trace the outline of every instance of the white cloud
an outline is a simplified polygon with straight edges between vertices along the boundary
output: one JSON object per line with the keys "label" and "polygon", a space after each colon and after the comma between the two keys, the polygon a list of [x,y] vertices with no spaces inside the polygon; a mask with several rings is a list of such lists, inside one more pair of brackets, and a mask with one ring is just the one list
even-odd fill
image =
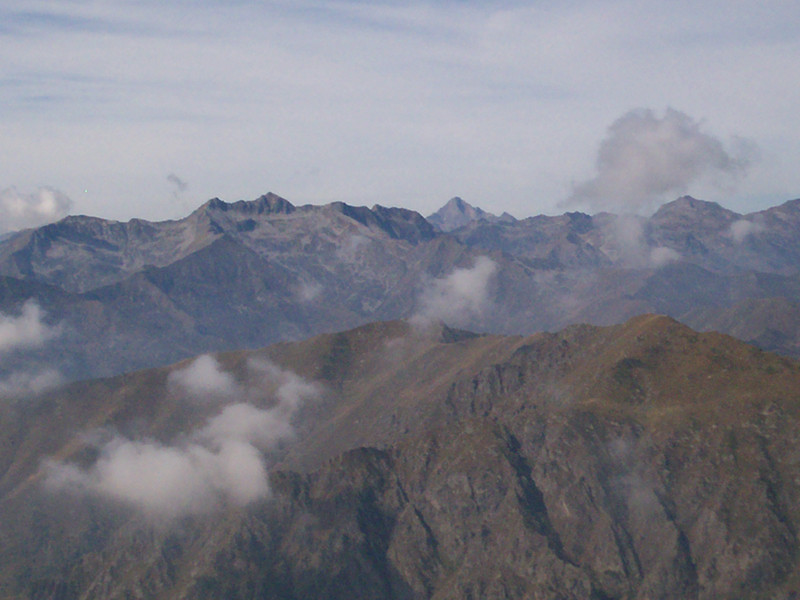
{"label": "white cloud", "polygon": [[[60,326],[50,326],[44,322],[44,313],[35,300],[27,300],[18,316],[0,314],[0,358],[4,354],[34,350],[43,346],[51,339],[60,334],[61,330]],[[31,367],[10,371],[0,381],[0,396],[18,396],[38,393],[63,383],[63,377],[56,369],[48,368],[36,369]]]}
{"label": "white cloud", "polygon": [[212,419],[200,433],[200,437],[208,440],[215,445],[220,445],[227,440],[239,440],[265,448],[278,441],[292,437],[293,431],[289,419],[275,410],[263,410],[246,403],[237,403],[225,407],[219,415]]}
{"label": "white cloud", "polygon": [[58,220],[66,216],[71,208],[73,202],[63,193],[50,187],[42,187],[30,194],[21,193],[14,186],[0,191],[0,233],[39,226]]}
{"label": "white cloud", "polygon": [[6,377],[0,380],[0,396],[21,396],[40,393],[57,386],[64,382],[64,378],[57,370],[47,368],[36,371],[13,371]]}
{"label": "white cloud", "polygon": [[187,367],[170,373],[168,380],[171,385],[178,386],[197,397],[202,398],[213,396],[230,397],[238,391],[237,383],[231,374],[223,370],[215,358],[210,355],[203,355],[193,360]]}
{"label": "white cloud", "polygon": [[[318,388],[292,373],[263,360],[252,360],[247,363],[251,383],[237,390],[236,397],[253,400],[272,395],[275,404],[266,410],[243,401],[232,402],[181,443],[167,445],[151,440],[132,440],[117,435],[100,446],[100,459],[88,469],[53,461],[44,464],[45,485],[54,492],[67,489],[80,493],[88,493],[121,501],[153,517],[168,518],[209,510],[227,502],[242,505],[267,497],[269,490],[264,453],[293,436],[292,419],[304,402],[319,396]],[[203,360],[210,373],[220,374],[218,364]],[[202,387],[204,391],[221,389],[213,385]]]}
{"label": "white cloud", "polygon": [[419,296],[417,313],[411,319],[412,323],[419,326],[426,326],[440,321],[450,325],[464,326],[484,314],[490,305],[488,286],[497,269],[497,264],[487,256],[479,256],[471,268],[456,269],[447,276],[431,281]]}
{"label": "white cloud", "polygon": [[30,300],[24,304],[20,316],[11,316],[0,313],[0,354],[16,350],[22,350],[40,347],[47,341],[59,333],[59,328],[47,325],[43,320],[44,314],[36,301]]}
{"label": "white cloud", "polygon": [[680,259],[680,254],[675,250],[668,247],[660,246],[650,250],[650,264],[657,268],[676,261]]}
{"label": "white cloud", "polygon": [[764,226],[759,223],[744,219],[741,219],[731,223],[728,234],[735,242],[740,243],[744,241],[749,236],[759,233],[764,230]]}
{"label": "white cloud", "polygon": [[597,158],[597,176],[576,186],[567,203],[585,205],[595,209],[637,213],[652,210],[657,203],[688,191],[691,184],[722,173],[732,178],[742,173],[747,164],[746,158],[731,156],[718,139],[702,131],[701,124],[682,112],[667,108],[663,117],[658,117],[652,110],[638,109],[626,113],[610,126],[607,137],[601,143]]}
{"label": "white cloud", "polygon": [[645,239],[645,221],[643,217],[632,214],[621,214],[612,221],[606,234],[606,240],[602,249],[612,260],[625,267],[642,268],[659,268],[680,259],[680,253],[673,249],[665,246],[651,247]]}

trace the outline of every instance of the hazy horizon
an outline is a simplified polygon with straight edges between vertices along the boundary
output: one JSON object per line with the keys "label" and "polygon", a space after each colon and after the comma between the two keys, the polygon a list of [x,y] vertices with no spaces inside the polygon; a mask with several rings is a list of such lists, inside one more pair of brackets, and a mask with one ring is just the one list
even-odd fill
{"label": "hazy horizon", "polygon": [[735,3],[578,2],[546,7],[528,2],[358,2],[354,0],[282,2],[110,2],[35,0],[22,8],[0,7],[0,38],[6,50],[0,60],[0,95],[5,109],[0,117],[5,152],[0,165],[0,218],[8,223],[69,213],[123,220],[179,218],[214,196],[229,202],[252,199],[270,190],[299,205],[343,201],[351,204],[403,206],[429,215],[454,195],[494,213],[521,216],[560,213],[564,206],[591,212],[630,202],[661,203],[687,193],[741,212],[755,211],[800,195],[798,106],[800,82],[791,75],[800,56],[795,28],[800,6]]}

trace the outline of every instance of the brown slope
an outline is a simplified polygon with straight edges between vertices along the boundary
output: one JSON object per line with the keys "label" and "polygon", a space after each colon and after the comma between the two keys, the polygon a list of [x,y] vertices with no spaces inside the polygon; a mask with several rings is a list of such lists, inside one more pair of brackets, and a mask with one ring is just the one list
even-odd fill
{"label": "brown slope", "polygon": [[[800,589],[797,566],[800,482],[800,366],[718,334],[698,334],[671,319],[649,315],[609,328],[581,326],[528,338],[467,337],[445,344],[442,337],[411,336],[403,323],[377,324],[296,344],[280,344],[258,353],[325,384],[328,396],[304,415],[297,446],[285,456],[282,470],[273,474],[274,498],[208,517],[189,518],[184,527],[153,528],[129,513],[91,502],[41,496],[33,482],[20,484],[36,462],[18,455],[16,475],[7,475],[3,502],[4,576],[23,597],[284,598],[524,598],[788,598]],[[201,415],[183,413],[163,389],[165,369],[102,382],[90,382],[41,400],[28,430],[37,442],[10,444],[29,453],[76,452],[72,434],[104,422],[166,440],[203,419]],[[220,358],[235,373],[247,356],[239,352]],[[67,524],[53,506],[72,511]],[[82,411],[68,410],[80,398]]]}

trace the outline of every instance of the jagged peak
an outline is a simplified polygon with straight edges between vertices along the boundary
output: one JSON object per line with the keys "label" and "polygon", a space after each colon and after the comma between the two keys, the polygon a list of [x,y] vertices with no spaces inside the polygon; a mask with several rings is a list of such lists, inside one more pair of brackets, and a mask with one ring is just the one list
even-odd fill
{"label": "jagged peak", "polygon": [[443,208],[451,207],[456,209],[462,212],[466,212],[470,210],[477,210],[482,212],[481,209],[475,207],[465,201],[459,196],[455,196],[446,203]]}
{"label": "jagged peak", "polygon": [[248,201],[242,200],[232,203],[228,203],[216,197],[211,199],[200,207],[199,211],[208,211],[233,212],[250,215],[255,214],[288,214],[295,211],[295,207],[289,201],[276,194],[269,192],[254,200]]}
{"label": "jagged peak", "polygon": [[487,212],[478,207],[476,207],[463,200],[461,197],[456,196],[452,198],[434,214],[451,213],[459,213],[474,218],[479,218]]}
{"label": "jagged peak", "polygon": [[357,221],[368,228],[377,228],[383,231],[393,238],[404,239],[413,243],[431,239],[436,235],[434,228],[422,215],[412,210],[392,207],[388,208],[377,204],[370,208],[363,206],[351,206],[342,202],[334,202],[326,206],[329,210],[333,210]]}
{"label": "jagged peak", "polygon": [[474,221],[484,220],[490,222],[512,222],[517,220],[509,214],[505,213],[499,217],[480,208],[473,206],[461,198],[457,196],[452,198],[443,206],[439,210],[427,217],[427,220],[437,228],[442,231],[448,232],[468,224]]}

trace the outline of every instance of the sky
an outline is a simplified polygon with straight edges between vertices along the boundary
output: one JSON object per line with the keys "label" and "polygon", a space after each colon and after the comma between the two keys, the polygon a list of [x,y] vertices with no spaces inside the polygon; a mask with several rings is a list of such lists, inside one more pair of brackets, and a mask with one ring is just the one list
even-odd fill
{"label": "sky", "polygon": [[0,5],[0,222],[0,233],[69,213],[123,220],[180,218],[213,196],[231,202],[275,192],[297,205],[342,201],[357,205],[403,206],[429,215],[454,195],[496,214],[507,211],[515,216],[626,209],[644,213],[685,193],[743,212],[759,210],[800,196],[800,3],[785,1],[591,1],[412,1],[306,0],[253,2],[245,0],[1,0]]}

